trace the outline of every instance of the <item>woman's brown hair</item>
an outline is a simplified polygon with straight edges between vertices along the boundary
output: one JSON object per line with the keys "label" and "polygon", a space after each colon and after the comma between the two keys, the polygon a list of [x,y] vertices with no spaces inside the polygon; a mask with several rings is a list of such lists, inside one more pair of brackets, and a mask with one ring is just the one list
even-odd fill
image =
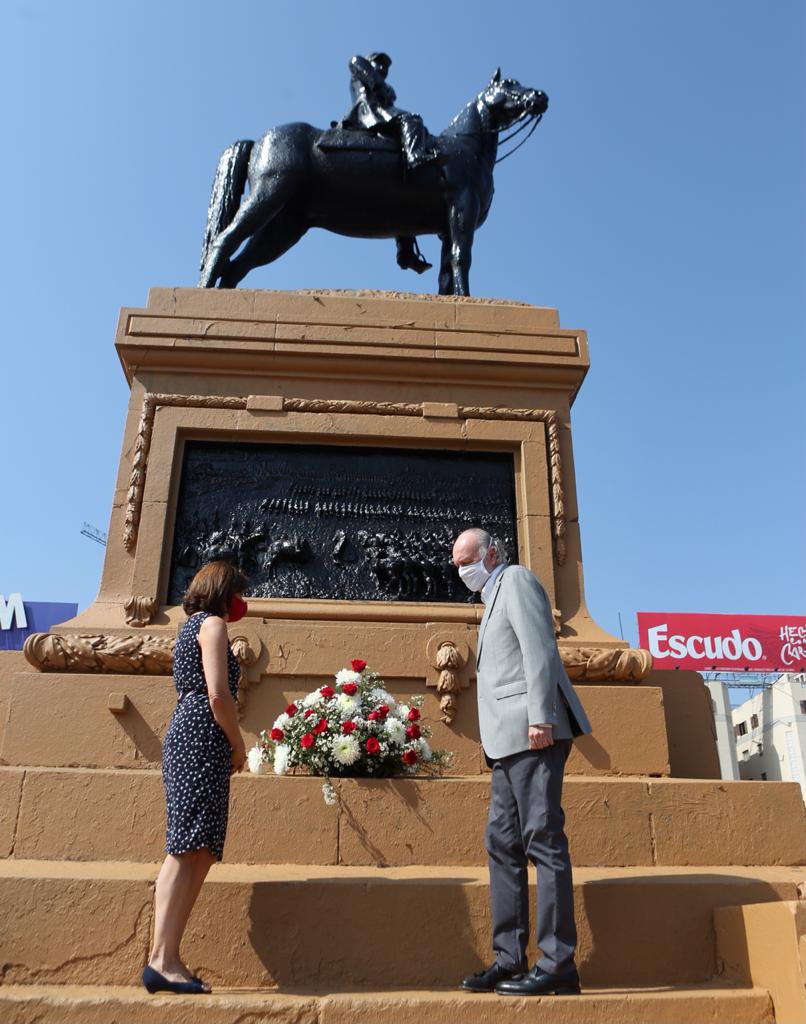
{"label": "woman's brown hair", "polygon": [[233,596],[242,593],[248,585],[246,577],[235,565],[223,560],[217,560],[206,564],[196,573],[184,595],[182,603],[185,613],[189,616],[197,612],[203,611],[223,617],[227,614]]}

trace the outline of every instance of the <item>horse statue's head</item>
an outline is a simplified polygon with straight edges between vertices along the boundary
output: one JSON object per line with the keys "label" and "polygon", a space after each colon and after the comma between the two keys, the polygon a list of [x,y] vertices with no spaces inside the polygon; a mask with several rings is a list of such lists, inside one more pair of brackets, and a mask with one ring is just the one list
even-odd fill
{"label": "horse statue's head", "polygon": [[537,119],[548,109],[548,97],[544,92],[522,86],[516,79],[502,79],[499,67],[487,86],[478,96],[478,104],[486,109],[496,130],[506,129],[521,119]]}

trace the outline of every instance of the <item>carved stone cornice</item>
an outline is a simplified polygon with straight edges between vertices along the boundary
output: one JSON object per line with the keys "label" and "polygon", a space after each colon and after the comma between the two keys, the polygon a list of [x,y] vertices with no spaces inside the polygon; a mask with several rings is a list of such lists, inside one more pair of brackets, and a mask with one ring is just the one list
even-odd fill
{"label": "carved stone cornice", "polygon": [[653,670],[653,660],[650,652],[642,649],[569,647],[562,644],[559,648],[562,662],[570,679],[576,682],[640,682]]}
{"label": "carved stone cornice", "polygon": [[[149,455],[156,413],[159,407],[231,409],[248,409],[250,399],[245,396],[209,396],[151,393],[145,393],[132,458],[122,536],[124,546],[131,554],[136,548]],[[458,419],[526,421],[541,422],[545,425],[551,496],[551,518],[555,561],[562,566],[566,558],[566,518],[560,438],[559,418],[554,411],[483,406],[458,406]],[[428,403],[406,403],[292,398],[278,398],[278,411],[334,414],[421,417],[426,415]]]}
{"label": "carved stone cornice", "polygon": [[138,596],[132,595],[124,604],[125,619],[128,625],[139,627],[144,627],[150,622],[156,613],[158,605],[156,597]]}

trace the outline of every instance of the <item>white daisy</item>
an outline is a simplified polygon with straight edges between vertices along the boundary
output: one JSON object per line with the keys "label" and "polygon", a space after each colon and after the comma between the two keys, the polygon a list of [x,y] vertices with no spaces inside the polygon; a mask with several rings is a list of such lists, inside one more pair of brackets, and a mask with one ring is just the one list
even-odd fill
{"label": "white daisy", "polygon": [[275,747],[273,764],[275,774],[279,775],[283,775],[287,774],[289,766],[290,749],[288,745],[284,744],[280,744]]}
{"label": "white daisy", "polygon": [[334,738],[332,745],[333,758],[340,764],[345,766],[349,766],[355,763],[359,756],[360,750],[357,740],[351,735],[341,735]]}

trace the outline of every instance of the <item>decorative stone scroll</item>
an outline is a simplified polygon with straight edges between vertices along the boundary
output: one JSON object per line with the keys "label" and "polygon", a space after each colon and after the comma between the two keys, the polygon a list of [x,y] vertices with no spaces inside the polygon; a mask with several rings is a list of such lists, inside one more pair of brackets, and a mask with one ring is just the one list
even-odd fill
{"label": "decorative stone scroll", "polygon": [[652,670],[653,662],[651,652],[641,649],[615,649],[568,647],[561,645],[559,649],[562,662],[571,681],[612,682],[638,682],[645,678]]}
{"label": "decorative stone scroll", "polygon": [[439,676],[436,686],[437,692],[440,698],[440,708],[442,712],[442,721],[447,724],[451,724],[456,713],[458,693],[460,688],[459,676],[457,671],[461,665],[461,658],[454,643],[449,640],[440,645],[436,658],[436,667],[439,672]]}
{"label": "decorative stone scroll", "polygon": [[156,597],[136,596],[131,596],[124,604],[125,619],[128,625],[139,627],[143,627],[149,623],[156,613],[158,605]]}
{"label": "decorative stone scroll", "polygon": [[458,699],[460,691],[469,687],[470,681],[469,659],[470,649],[467,642],[454,636],[448,631],[441,631],[430,636],[426,646],[426,660],[428,667],[426,686],[435,688],[440,699],[441,718],[444,723],[451,725],[458,709]]}
{"label": "decorative stone scroll", "polygon": [[[136,548],[149,454],[156,412],[159,407],[234,409],[248,409],[249,399],[245,396],[209,396],[145,393],[132,460],[123,528],[123,543],[127,551],[133,552]],[[458,406],[458,419],[501,420],[515,420],[543,422],[546,432],[551,493],[551,515],[555,561],[562,566],[566,558],[566,518],[560,442],[560,429],[558,415],[551,410]],[[280,411],[360,415],[381,415],[417,417],[426,415],[428,403],[406,403],[291,398],[283,397]]]}
{"label": "decorative stone scroll", "polygon": [[[247,693],[251,681],[247,670],[256,663],[259,652],[251,646],[249,638],[242,636],[237,636],[230,641],[230,647],[241,669],[236,700],[239,720],[244,717]],[[262,648],[259,639],[256,643]]]}

